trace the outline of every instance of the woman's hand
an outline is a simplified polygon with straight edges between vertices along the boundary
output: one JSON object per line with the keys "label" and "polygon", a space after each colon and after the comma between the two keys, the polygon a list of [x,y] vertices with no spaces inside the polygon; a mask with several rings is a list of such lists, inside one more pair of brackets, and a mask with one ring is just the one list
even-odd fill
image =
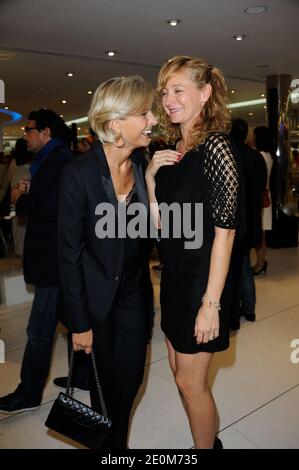
{"label": "woman's hand", "polygon": [[204,301],[198,313],[196,318],[194,331],[194,335],[198,344],[203,343],[207,343],[213,340],[219,336],[219,312],[215,306],[211,306],[205,303]]}
{"label": "woman's hand", "polygon": [[164,150],[156,151],[147,167],[145,175],[146,179],[149,178],[154,178],[156,174],[160,167],[169,165],[173,165],[177,163],[181,160],[181,154],[174,150],[166,149]]}
{"label": "woman's hand", "polygon": [[17,187],[18,190],[23,193],[27,193],[29,190],[30,182],[30,178],[26,176],[19,180]]}
{"label": "woman's hand", "polygon": [[86,354],[90,354],[92,350],[93,340],[93,333],[91,328],[89,331],[81,333],[73,333],[72,336],[73,347],[74,351],[78,351],[83,350]]}
{"label": "woman's hand", "polygon": [[14,206],[21,195],[26,193],[28,192],[29,184],[29,179],[26,177],[25,177],[20,180],[19,181],[17,187],[11,189],[11,202]]}

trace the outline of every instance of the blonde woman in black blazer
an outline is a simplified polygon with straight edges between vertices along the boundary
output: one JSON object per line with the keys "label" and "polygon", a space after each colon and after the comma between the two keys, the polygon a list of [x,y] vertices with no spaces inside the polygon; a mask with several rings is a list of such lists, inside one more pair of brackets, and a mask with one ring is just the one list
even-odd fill
{"label": "blonde woman in black blazer", "polygon": [[[153,94],[151,86],[139,76],[113,78],[100,85],[94,95],[89,115],[92,127],[99,139],[93,146],[92,150],[78,158],[65,168],[61,185],[58,232],[60,269],[66,305],[68,327],[73,332],[73,346],[75,350],[84,350],[88,355],[93,349],[102,383],[109,416],[114,423],[103,447],[109,449],[127,447],[128,426],[132,404],[142,381],[150,320],[147,302],[148,270],[148,242],[146,238],[120,237],[119,233],[103,238],[99,232],[104,214],[100,215],[104,203],[116,214],[121,204],[128,210],[131,204],[138,202],[144,208],[143,215],[147,217],[147,198],[143,170],[144,156],[140,149],[149,145],[152,126],[156,123],[151,110]],[[98,408],[96,385],[91,381],[91,401],[94,408]],[[117,227],[122,223],[119,216],[108,220]],[[127,215],[127,222],[133,216]]]}

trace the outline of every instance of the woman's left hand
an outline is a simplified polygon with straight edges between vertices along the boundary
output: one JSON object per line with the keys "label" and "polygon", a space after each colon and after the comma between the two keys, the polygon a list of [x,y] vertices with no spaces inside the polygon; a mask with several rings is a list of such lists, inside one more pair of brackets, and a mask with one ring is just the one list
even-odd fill
{"label": "woman's left hand", "polygon": [[93,333],[92,329],[88,330],[88,331],[80,333],[73,333],[72,335],[72,339],[73,347],[74,351],[78,351],[83,350],[86,354],[90,354],[92,350],[93,342]]}
{"label": "woman's left hand", "polygon": [[213,340],[219,336],[219,312],[215,306],[210,306],[204,302],[198,312],[195,322],[194,335],[198,344],[207,343]]}

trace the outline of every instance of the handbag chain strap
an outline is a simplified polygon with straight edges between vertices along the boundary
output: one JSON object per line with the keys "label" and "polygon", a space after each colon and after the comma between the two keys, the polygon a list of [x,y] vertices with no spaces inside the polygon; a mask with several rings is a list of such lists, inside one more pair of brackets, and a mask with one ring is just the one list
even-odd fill
{"label": "handbag chain strap", "polygon": [[[91,357],[93,369],[95,377],[96,384],[99,400],[101,407],[103,416],[107,418],[108,416],[107,409],[105,403],[103,394],[99,379],[96,363],[94,353],[95,352],[91,351]],[[74,358],[75,352],[73,348],[70,355],[69,369],[69,373],[68,375],[67,382],[66,395],[70,395],[69,391],[72,387],[71,386],[72,374],[73,370]]]}

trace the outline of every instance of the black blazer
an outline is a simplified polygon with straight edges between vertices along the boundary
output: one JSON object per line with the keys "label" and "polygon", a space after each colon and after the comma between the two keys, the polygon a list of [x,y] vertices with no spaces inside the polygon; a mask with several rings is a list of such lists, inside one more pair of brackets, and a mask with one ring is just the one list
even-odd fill
{"label": "black blazer", "polygon": [[[96,142],[91,151],[74,159],[70,164],[65,167],[61,180],[58,227],[59,263],[65,303],[65,322],[70,331],[80,333],[100,325],[106,317],[118,288],[124,265],[125,239],[117,238],[110,238],[100,239],[96,236],[95,227],[100,218],[95,212],[97,205],[103,202],[112,203],[116,208],[117,202],[109,168],[101,142]],[[143,167],[144,157],[141,151],[135,151],[131,157],[135,179],[135,186],[139,202],[143,203],[148,213],[148,206]],[[144,261],[148,252],[144,249]]]}
{"label": "black blazer", "polygon": [[24,246],[24,255],[23,266],[25,282],[32,284],[38,287],[50,287],[59,286],[59,276],[57,246],[57,221],[60,177],[64,165],[73,158],[73,154],[65,144],[61,144],[53,149],[45,159],[31,181],[29,193],[21,195],[17,201],[16,208],[16,215],[27,216],[28,220],[25,237]]}

